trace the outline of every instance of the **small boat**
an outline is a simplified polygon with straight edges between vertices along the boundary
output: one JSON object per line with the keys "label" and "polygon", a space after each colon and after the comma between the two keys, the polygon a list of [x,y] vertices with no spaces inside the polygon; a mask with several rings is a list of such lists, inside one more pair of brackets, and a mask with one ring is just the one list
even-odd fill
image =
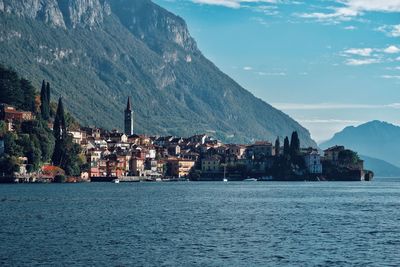
{"label": "small boat", "polygon": [[249,179],[245,179],[244,181],[249,182],[254,182],[259,181],[255,178],[247,178]]}
{"label": "small boat", "polygon": [[119,184],[120,182],[120,180],[118,179],[114,179],[113,178],[112,183]]}
{"label": "small boat", "polygon": [[224,178],[223,181],[224,182],[228,182],[228,179]]}

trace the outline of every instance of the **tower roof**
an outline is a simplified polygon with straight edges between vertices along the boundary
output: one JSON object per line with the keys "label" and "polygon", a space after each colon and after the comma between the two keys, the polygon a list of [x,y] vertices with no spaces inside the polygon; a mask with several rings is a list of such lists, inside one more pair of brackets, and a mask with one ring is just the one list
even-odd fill
{"label": "tower roof", "polygon": [[131,97],[128,97],[127,106],[126,110],[129,111],[133,110],[132,109],[131,104]]}

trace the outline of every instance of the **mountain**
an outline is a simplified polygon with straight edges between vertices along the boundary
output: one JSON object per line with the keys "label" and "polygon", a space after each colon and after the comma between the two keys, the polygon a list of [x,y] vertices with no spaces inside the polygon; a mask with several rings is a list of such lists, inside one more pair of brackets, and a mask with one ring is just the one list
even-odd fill
{"label": "mountain", "polygon": [[372,121],[356,127],[352,126],[346,127],[342,132],[336,133],[332,139],[321,144],[320,147],[324,149],[337,144],[343,145],[358,152],[361,155],[383,160],[400,167],[400,144],[398,141],[400,134],[400,127],[386,122],[378,121]]}
{"label": "mountain", "polygon": [[135,129],[138,133],[157,134],[188,135],[205,132],[226,142],[248,142],[259,139],[274,140],[278,135],[283,136],[289,135],[296,129],[304,146],[316,146],[308,131],[287,115],[254,96],[222,72],[199,51],[195,41],[190,35],[184,20],[148,0],[28,0],[24,1],[0,0],[0,63],[13,68],[23,76],[33,81],[39,86],[42,78],[52,82],[55,97],[62,96],[69,111],[83,124],[100,126],[109,129],[116,128],[123,129],[123,111],[128,96],[132,96],[135,113]]}
{"label": "mountain", "polygon": [[396,178],[400,177],[400,168],[385,161],[365,156],[360,155],[361,159],[364,160],[364,167],[369,170],[373,170],[374,173],[376,177],[396,177]]}

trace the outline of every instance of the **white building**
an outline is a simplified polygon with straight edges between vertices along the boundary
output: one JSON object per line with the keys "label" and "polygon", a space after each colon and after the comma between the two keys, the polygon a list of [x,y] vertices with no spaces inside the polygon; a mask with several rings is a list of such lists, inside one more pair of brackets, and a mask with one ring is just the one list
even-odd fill
{"label": "white building", "polygon": [[86,141],[86,132],[80,131],[69,131],[69,133],[73,138],[73,142],[80,145],[82,144],[85,139]]}
{"label": "white building", "polygon": [[320,154],[316,151],[313,151],[305,155],[305,159],[307,170],[308,168],[309,173],[314,174],[322,174],[322,169],[321,158]]}

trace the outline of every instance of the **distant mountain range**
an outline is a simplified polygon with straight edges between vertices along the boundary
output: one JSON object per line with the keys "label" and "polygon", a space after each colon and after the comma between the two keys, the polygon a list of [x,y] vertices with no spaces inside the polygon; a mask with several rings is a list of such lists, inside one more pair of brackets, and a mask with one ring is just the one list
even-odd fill
{"label": "distant mountain range", "polygon": [[400,168],[394,165],[382,160],[360,155],[361,159],[364,160],[364,167],[369,170],[373,170],[376,177],[394,177],[399,178],[400,176]]}
{"label": "distant mountain range", "polygon": [[109,129],[116,128],[123,129],[123,111],[128,96],[132,96],[135,113],[135,129],[137,133],[181,135],[185,136],[198,133],[207,133],[226,142],[251,142],[255,140],[273,140],[278,136],[290,135],[292,131],[298,131],[303,146],[316,146],[308,131],[287,115],[255,97],[218,69],[215,65],[202,55],[187,28],[185,21],[148,0],[38,0],[20,1],[0,0],[0,63],[13,68],[39,86],[43,78],[53,83],[54,97],[63,96],[68,110],[85,125],[95,125]]}
{"label": "distant mountain range", "polygon": [[399,140],[400,134],[400,127],[386,122],[378,121],[372,121],[356,127],[352,126],[346,127],[342,132],[336,133],[332,139],[321,144],[320,147],[324,149],[337,144],[343,145],[358,152],[360,155],[364,155],[367,165],[375,164],[375,166],[381,166],[378,168],[387,170],[396,174],[398,166],[400,166],[400,144]]}

